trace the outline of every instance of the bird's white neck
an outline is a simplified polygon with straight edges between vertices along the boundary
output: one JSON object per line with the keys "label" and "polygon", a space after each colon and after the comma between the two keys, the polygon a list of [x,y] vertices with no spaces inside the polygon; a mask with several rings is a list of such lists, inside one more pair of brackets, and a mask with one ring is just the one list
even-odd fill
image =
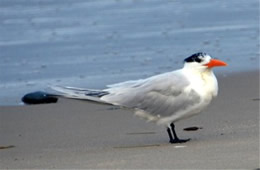
{"label": "bird's white neck", "polygon": [[212,69],[199,68],[185,67],[184,66],[183,70],[187,76],[188,77],[189,77],[190,82],[195,82],[193,83],[192,84],[193,88],[201,94],[209,95],[212,97],[213,97],[217,96],[218,90],[218,83],[216,78],[212,70]]}

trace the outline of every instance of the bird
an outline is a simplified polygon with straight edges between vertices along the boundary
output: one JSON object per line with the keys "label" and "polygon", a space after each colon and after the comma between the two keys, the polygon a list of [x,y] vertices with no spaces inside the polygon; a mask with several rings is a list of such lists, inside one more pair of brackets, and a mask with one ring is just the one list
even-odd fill
{"label": "bird", "polygon": [[226,62],[212,58],[209,54],[202,52],[198,52],[184,59],[184,64],[183,68],[176,70],[156,75],[143,79],[127,81],[115,84],[109,85],[104,89],[100,90],[79,88],[62,86],[53,86],[52,89],[60,93],[59,95],[63,97],[86,100],[118,106],[125,108],[132,109],[135,115],[154,123],[165,126],[169,137],[169,143],[173,144],[176,143],[185,143],[191,139],[180,139],[177,135],[175,129],[175,123],[179,121],[198,114],[204,110],[218,94],[218,83],[216,77],[213,72],[213,67],[227,66]]}

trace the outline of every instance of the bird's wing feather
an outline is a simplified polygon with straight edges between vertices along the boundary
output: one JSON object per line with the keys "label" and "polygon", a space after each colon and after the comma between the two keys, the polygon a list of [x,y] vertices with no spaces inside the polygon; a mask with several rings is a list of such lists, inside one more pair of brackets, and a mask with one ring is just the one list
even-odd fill
{"label": "bird's wing feather", "polygon": [[104,95],[107,95],[108,93],[101,90],[86,89],[73,87],[61,86],[51,86],[50,88],[56,92],[56,94],[55,95],[67,98],[92,101],[102,103],[107,103],[104,101],[100,100],[100,97]]}
{"label": "bird's wing feather", "polygon": [[118,105],[122,105],[122,106],[144,110],[146,112],[154,116],[160,115],[161,116],[169,116],[178,111],[186,108],[193,104],[194,102],[198,102],[199,98],[198,94],[190,89],[189,88],[189,82],[183,74],[179,71],[172,72],[163,74],[134,82],[117,84],[116,86],[109,86],[113,88],[106,89],[109,94],[101,97],[101,100]]}

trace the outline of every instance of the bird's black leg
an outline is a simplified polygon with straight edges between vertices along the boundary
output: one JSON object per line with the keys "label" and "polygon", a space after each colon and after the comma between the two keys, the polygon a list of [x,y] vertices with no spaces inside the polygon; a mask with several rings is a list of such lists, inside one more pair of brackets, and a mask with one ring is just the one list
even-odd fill
{"label": "bird's black leg", "polygon": [[171,130],[168,126],[167,129],[167,130],[169,137],[170,140],[168,141],[171,143],[174,141]]}
{"label": "bird's black leg", "polygon": [[[171,131],[170,131],[170,128],[169,127],[167,128],[167,132],[168,132],[170,139],[170,143],[174,144],[173,143],[184,143],[190,140],[190,139],[179,139],[175,131],[175,125],[173,123],[170,124],[171,127]],[[173,134],[174,137],[174,139],[173,139],[172,134]],[[172,131],[172,134],[171,134],[171,131]]]}

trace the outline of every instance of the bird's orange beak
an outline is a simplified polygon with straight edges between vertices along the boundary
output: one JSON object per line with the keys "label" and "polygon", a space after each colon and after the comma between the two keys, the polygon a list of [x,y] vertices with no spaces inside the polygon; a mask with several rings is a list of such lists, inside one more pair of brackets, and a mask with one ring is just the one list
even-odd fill
{"label": "bird's orange beak", "polygon": [[208,66],[206,67],[211,68],[219,66],[226,66],[228,65],[224,62],[220,60],[215,59],[211,59],[209,63],[205,64],[205,66]]}

